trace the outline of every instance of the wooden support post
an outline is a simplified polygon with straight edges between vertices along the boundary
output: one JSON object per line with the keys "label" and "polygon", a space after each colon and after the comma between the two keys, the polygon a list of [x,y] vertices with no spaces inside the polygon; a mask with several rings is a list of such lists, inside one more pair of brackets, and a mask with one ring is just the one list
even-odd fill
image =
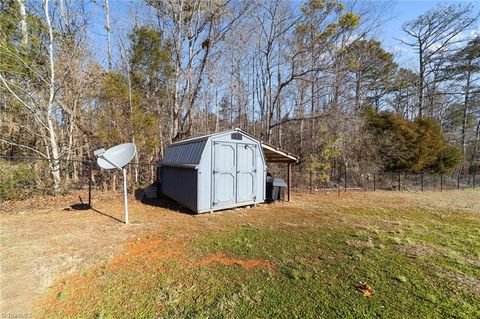
{"label": "wooden support post", "polygon": [[373,173],[373,190],[376,191],[376,173]]}
{"label": "wooden support post", "polygon": [[289,203],[291,200],[291,187],[292,171],[291,172],[292,167],[292,163],[288,163],[287,183],[287,199]]}
{"label": "wooden support post", "polygon": [[460,189],[460,174],[458,171],[457,178],[457,189]]}
{"label": "wooden support post", "polygon": [[443,191],[443,174],[441,174],[440,177],[440,190]]}
{"label": "wooden support post", "polygon": [[424,189],[424,175],[422,171],[421,176],[421,190],[423,193]]}
{"label": "wooden support post", "polygon": [[398,191],[401,191],[401,174],[399,171],[398,176]]}

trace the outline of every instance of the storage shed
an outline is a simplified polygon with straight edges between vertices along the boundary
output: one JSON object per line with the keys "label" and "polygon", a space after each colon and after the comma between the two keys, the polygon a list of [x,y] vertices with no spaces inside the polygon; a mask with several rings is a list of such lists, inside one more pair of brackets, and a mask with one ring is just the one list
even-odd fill
{"label": "storage shed", "polygon": [[267,168],[261,142],[239,129],[223,132],[186,140],[171,144],[166,151],[160,169],[160,188],[162,193],[195,212],[201,213],[260,203],[265,201],[265,181]]}

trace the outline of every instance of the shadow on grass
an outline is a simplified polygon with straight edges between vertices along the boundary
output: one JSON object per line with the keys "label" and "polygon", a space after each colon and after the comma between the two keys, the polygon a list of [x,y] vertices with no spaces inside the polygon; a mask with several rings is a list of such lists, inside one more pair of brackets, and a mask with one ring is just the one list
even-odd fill
{"label": "shadow on grass", "polygon": [[70,206],[70,208],[63,209],[68,211],[72,209],[73,210],[91,210],[106,217],[108,217],[112,219],[121,223],[123,223],[125,222],[113,216],[107,214],[92,207],[88,204],[87,203],[83,203],[82,199],[80,197],[80,203],[77,203]]}
{"label": "shadow on grass", "polygon": [[113,216],[107,214],[96,209],[92,207],[90,209],[93,211],[98,213],[106,217],[110,218],[123,224],[125,223],[125,222]]}
{"label": "shadow on grass", "polygon": [[82,202],[83,203],[79,203],[71,205],[70,208],[72,208],[74,210],[86,210],[90,209],[90,205],[87,204]]}
{"label": "shadow on grass", "polygon": [[135,192],[135,199],[141,202],[142,204],[157,207],[164,208],[172,211],[194,216],[198,215],[186,207],[177,203],[171,199],[160,194],[157,198],[147,198],[143,189],[137,189]]}
{"label": "shadow on grass", "polygon": [[63,210],[70,210],[71,207],[71,209],[76,210],[87,210],[91,208],[89,204],[85,203],[83,201],[81,196],[77,197],[79,198],[80,203],[77,203],[70,206],[70,208],[67,208]]}
{"label": "shadow on grass", "polygon": [[198,215],[197,214],[184,206],[183,206],[168,198],[163,196],[160,198],[156,199],[144,198],[140,200],[142,204],[148,205],[151,206],[164,208],[172,211],[189,215],[194,216]]}

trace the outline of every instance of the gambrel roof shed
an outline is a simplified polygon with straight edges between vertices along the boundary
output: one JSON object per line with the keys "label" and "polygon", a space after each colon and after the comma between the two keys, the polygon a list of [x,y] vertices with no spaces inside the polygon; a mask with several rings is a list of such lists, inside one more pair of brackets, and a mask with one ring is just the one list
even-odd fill
{"label": "gambrel roof shed", "polygon": [[161,192],[181,204],[198,213],[206,212],[254,204],[264,202],[265,192],[266,162],[260,141],[240,130],[234,130],[212,134],[171,144],[167,149],[161,164],[160,174]]}
{"label": "gambrel roof shed", "polygon": [[[267,167],[267,161],[277,163],[288,163],[288,169],[289,191],[290,187],[291,163],[298,163],[298,157],[261,141],[239,129],[235,129],[190,139],[171,144],[167,149],[163,159],[160,172],[161,192],[197,213],[207,212],[265,202],[265,182]],[[290,199],[290,190],[287,198]]]}

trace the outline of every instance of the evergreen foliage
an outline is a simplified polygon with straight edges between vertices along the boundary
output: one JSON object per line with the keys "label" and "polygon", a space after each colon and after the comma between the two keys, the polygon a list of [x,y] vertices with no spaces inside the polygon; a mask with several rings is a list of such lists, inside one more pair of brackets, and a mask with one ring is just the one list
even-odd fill
{"label": "evergreen foliage", "polygon": [[409,121],[400,116],[388,111],[378,112],[369,107],[365,112],[365,118],[367,122],[367,130],[373,133],[376,138],[378,156],[380,157],[386,171],[397,172],[417,172],[448,173],[456,169],[462,160],[462,155],[460,150],[456,147],[447,143],[439,125],[434,119],[418,118],[413,121]]}

